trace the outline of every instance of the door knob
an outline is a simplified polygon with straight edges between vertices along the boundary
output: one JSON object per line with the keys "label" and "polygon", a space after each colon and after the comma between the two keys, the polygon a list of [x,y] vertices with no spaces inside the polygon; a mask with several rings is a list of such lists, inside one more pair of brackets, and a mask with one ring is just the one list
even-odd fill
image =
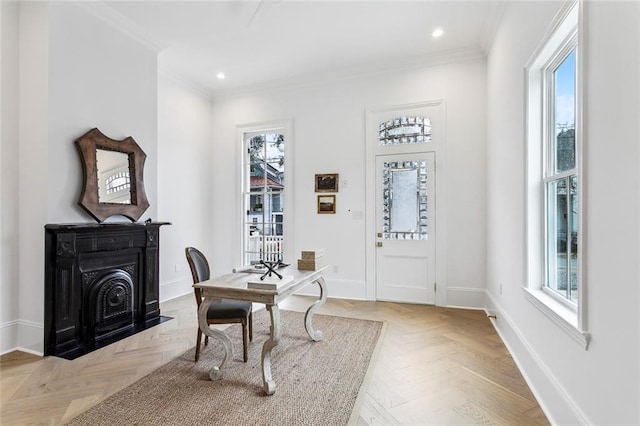
{"label": "door knob", "polygon": [[377,247],[382,247],[383,245],[383,243],[381,242],[377,242]]}

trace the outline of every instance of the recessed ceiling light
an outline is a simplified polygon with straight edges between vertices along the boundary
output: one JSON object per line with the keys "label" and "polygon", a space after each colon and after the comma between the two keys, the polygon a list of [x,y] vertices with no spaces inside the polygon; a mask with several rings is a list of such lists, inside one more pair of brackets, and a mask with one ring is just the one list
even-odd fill
{"label": "recessed ceiling light", "polygon": [[224,73],[220,72],[218,73],[217,73],[216,77],[219,79],[225,79],[226,77]]}
{"label": "recessed ceiling light", "polygon": [[444,33],[444,31],[440,28],[436,28],[432,33],[432,37],[437,38],[441,37]]}

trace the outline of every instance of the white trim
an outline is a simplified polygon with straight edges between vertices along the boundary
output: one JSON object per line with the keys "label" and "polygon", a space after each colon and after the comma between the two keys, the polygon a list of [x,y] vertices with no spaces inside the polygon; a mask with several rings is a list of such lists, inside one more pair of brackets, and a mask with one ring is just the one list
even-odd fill
{"label": "white trim", "polygon": [[177,298],[190,293],[193,292],[192,284],[193,284],[191,276],[187,276],[180,279],[160,284],[159,291],[160,289],[160,303]]}
{"label": "white trim", "polygon": [[0,354],[8,353],[17,350],[41,356],[43,355],[44,341],[44,326],[38,323],[26,320],[19,319],[0,324]]}
{"label": "white trim", "polygon": [[447,287],[443,290],[446,292],[446,306],[451,308],[470,309],[484,309],[485,305],[485,296],[486,290],[482,289],[465,287]]}
{"label": "white trim", "polygon": [[523,286],[525,293],[525,298],[530,302],[563,331],[575,340],[587,351],[591,336],[589,332],[579,330],[577,322],[576,312],[570,309],[563,303],[557,300],[553,297],[540,290],[532,290]]}
{"label": "white trim", "polygon": [[587,51],[586,14],[584,7],[588,7],[586,1],[578,0],[578,44],[576,48],[577,55],[576,70],[576,98],[581,100],[576,106],[576,120],[575,127],[577,156],[576,161],[576,167],[579,172],[578,181],[579,188],[578,201],[578,206],[580,213],[578,217],[578,227],[579,231],[577,243],[580,248],[577,276],[577,280],[580,284],[577,318],[579,326],[582,330],[588,330],[587,309],[588,281],[586,259],[588,259],[588,247],[586,243],[588,239],[587,212],[587,196],[588,192],[585,166],[587,162],[587,144],[588,136],[586,130],[586,110],[584,106],[588,104],[586,85],[587,81],[587,64],[586,55]]}
{"label": "white trim", "polygon": [[480,37],[480,44],[485,54],[489,54],[491,50],[498,29],[506,8],[506,2],[490,2],[489,8]]}
{"label": "white trim", "polygon": [[9,353],[17,347],[17,342],[18,328],[19,320],[14,320],[1,324],[0,325],[0,354]]}
{"label": "white trim", "polygon": [[[541,41],[536,48],[525,65],[525,69],[528,69],[538,65],[543,68],[544,64],[537,64],[539,55],[540,57],[545,50],[555,51],[560,43],[564,40],[564,37],[560,39],[555,43],[549,45],[549,40],[553,38],[555,33],[560,30],[565,20],[574,10],[574,6],[578,6],[581,10],[579,0],[567,0],[565,3],[553,19]],[[580,17],[578,19],[579,22]]]}
{"label": "white trim", "polygon": [[[325,275],[327,297],[331,298],[360,300],[367,300],[366,295],[366,281],[357,280],[334,279]],[[299,295],[319,296],[319,287],[311,285],[304,288],[302,292],[295,293]]]}
{"label": "white trim", "polygon": [[283,233],[285,240],[283,258],[288,259],[294,259],[294,222],[295,218],[293,197],[295,184],[294,179],[294,150],[293,119],[279,119],[259,122],[240,124],[236,125],[236,156],[233,169],[235,185],[236,205],[234,219],[234,234],[239,238],[233,238],[232,247],[233,253],[232,260],[234,265],[241,265],[243,257],[242,246],[244,227],[242,219],[243,215],[243,198],[242,194],[243,182],[243,163],[244,153],[243,149],[244,143],[243,138],[245,133],[262,132],[282,129],[285,139],[285,182],[283,210],[287,212],[284,216]]}
{"label": "white trim", "polygon": [[137,41],[144,46],[157,53],[168,48],[168,44],[164,41],[144,30],[137,24],[129,18],[114,9],[106,3],[102,1],[83,1],[79,0],[71,3],[80,8],[109,25],[123,34]]}
{"label": "white trim", "polygon": [[[546,416],[551,424],[577,424],[586,425],[593,424],[561,384],[525,337],[505,310],[499,305],[490,292],[486,292],[487,304],[485,308],[487,314],[496,315],[496,319],[492,320],[492,324],[506,347]],[[562,403],[557,403],[558,399]]]}
{"label": "white trim", "polygon": [[206,87],[199,84],[191,80],[186,79],[179,76],[159,66],[157,72],[158,77],[169,81],[200,96],[209,102],[213,102],[212,96],[210,92]]}
{"label": "white trim", "polygon": [[414,69],[445,65],[460,62],[487,58],[484,51],[477,47],[466,47],[468,48],[453,49],[426,55],[422,55],[391,62],[384,60],[380,62],[379,60],[354,67],[317,74],[269,81],[235,88],[214,90],[213,95],[214,101],[248,94],[305,88],[350,79],[357,79]]}
{"label": "white trim", "polygon": [[[557,15],[545,36],[527,63],[525,70],[525,138],[526,142],[525,157],[526,180],[524,189],[526,218],[524,232],[526,247],[524,260],[526,268],[525,298],[549,318],[560,328],[587,350],[591,334],[587,330],[587,290],[585,269],[586,249],[585,195],[586,191],[583,166],[585,146],[583,99],[585,79],[584,75],[585,61],[583,54],[585,50],[585,40],[582,4],[579,0],[573,0],[566,3]],[[574,44],[577,30],[576,62],[576,169],[552,176],[556,177],[576,173],[578,181],[578,270],[579,298],[576,309],[557,300],[542,289],[547,277],[545,257],[547,232],[546,194],[545,185],[548,173],[547,141],[545,122],[549,121],[543,94],[545,82],[542,73],[558,56],[558,52],[564,52],[566,44]]]}

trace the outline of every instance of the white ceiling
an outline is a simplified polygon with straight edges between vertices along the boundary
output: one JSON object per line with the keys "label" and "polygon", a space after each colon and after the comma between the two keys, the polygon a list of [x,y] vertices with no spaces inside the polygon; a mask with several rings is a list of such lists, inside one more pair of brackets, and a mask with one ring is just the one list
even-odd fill
{"label": "white ceiling", "polygon": [[[159,67],[162,72],[214,94],[249,86],[257,86],[357,69],[361,71],[427,60],[447,52],[480,49],[489,43],[500,3],[495,1],[385,1],[238,0],[234,1],[108,1],[102,4],[116,20],[126,23],[155,44],[163,47],[159,54]],[[433,39],[430,34],[438,26],[445,30],[444,37]],[[220,80],[215,77],[218,72],[224,72],[228,78]]]}

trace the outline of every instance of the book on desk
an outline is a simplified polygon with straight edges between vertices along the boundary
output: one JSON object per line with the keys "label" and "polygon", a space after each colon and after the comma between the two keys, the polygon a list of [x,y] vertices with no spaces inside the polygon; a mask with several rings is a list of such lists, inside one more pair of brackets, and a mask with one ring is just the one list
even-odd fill
{"label": "book on desk", "polygon": [[276,290],[293,281],[293,275],[283,275],[281,279],[276,276],[266,277],[262,280],[258,277],[253,278],[247,282],[247,288],[257,289],[272,290]]}

